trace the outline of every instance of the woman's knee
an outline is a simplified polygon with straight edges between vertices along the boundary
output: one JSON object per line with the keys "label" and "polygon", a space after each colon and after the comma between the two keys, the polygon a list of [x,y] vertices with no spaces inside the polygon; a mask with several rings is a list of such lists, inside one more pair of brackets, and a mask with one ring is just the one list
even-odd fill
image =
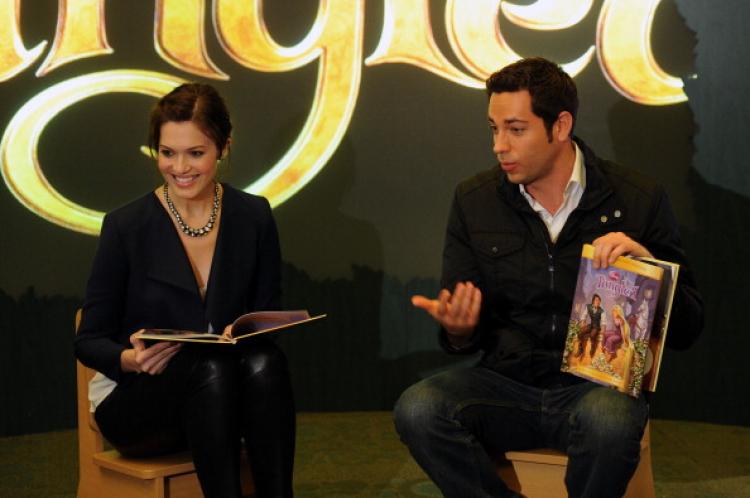
{"label": "woman's knee", "polygon": [[206,387],[207,385],[218,386],[229,389],[233,389],[236,384],[237,370],[236,361],[229,355],[224,352],[218,352],[214,354],[204,351],[202,355],[195,359],[188,380],[188,386],[194,390]]}
{"label": "woman's knee", "polygon": [[242,349],[240,353],[240,363],[245,373],[253,375],[261,374],[265,372],[281,370],[285,372],[288,368],[286,356],[283,352],[274,342],[267,339],[259,338],[248,344],[246,348]]}

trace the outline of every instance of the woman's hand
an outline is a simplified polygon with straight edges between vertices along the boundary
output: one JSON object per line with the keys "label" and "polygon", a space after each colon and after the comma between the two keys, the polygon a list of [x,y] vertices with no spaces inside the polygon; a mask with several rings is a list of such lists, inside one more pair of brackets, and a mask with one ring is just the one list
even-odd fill
{"label": "woman's hand", "polygon": [[232,330],[233,324],[230,324],[225,327],[221,337],[225,340],[230,341],[232,341]]}
{"label": "woman's hand", "polygon": [[162,373],[173,356],[180,350],[181,343],[159,342],[147,348],[143,340],[138,337],[145,331],[142,329],[130,335],[130,341],[134,348],[124,350],[121,354],[121,367],[124,372],[143,372],[152,375],[156,375]]}

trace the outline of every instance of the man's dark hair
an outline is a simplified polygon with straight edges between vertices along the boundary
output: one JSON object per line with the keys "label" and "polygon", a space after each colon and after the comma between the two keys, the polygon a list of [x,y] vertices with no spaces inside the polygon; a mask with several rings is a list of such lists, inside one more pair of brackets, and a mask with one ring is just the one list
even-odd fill
{"label": "man's dark hair", "polygon": [[511,92],[527,90],[531,97],[532,109],[533,113],[543,119],[549,139],[552,139],[551,133],[553,125],[562,111],[567,111],[572,115],[574,127],[577,114],[578,104],[577,90],[572,78],[555,63],[540,57],[524,58],[509,65],[492,74],[486,81],[486,89],[489,97],[494,93]]}

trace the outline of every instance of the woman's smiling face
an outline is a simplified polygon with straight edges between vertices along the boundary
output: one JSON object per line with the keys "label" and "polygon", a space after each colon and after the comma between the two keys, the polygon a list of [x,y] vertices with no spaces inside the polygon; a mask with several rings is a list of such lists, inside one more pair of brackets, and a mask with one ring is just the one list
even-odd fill
{"label": "woman's smiling face", "polygon": [[176,198],[191,200],[213,196],[217,164],[220,154],[214,141],[208,136],[192,121],[168,121],[161,126],[158,154],[158,169],[169,187],[170,195]]}

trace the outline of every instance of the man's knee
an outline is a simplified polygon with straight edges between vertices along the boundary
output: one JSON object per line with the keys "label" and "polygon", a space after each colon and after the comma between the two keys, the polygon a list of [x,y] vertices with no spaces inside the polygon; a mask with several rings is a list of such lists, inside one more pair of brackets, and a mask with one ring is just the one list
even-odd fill
{"label": "man's knee", "polygon": [[641,439],[648,415],[648,407],[644,400],[634,398],[608,388],[598,387],[593,389],[583,397],[576,407],[573,416],[573,425],[572,430],[594,440],[604,448],[612,448],[620,444],[637,444]]}
{"label": "man's knee", "polygon": [[444,397],[440,390],[435,386],[431,379],[426,379],[411,386],[405,390],[396,402],[393,413],[395,427],[402,440],[407,442],[429,431],[431,426],[444,414]]}

